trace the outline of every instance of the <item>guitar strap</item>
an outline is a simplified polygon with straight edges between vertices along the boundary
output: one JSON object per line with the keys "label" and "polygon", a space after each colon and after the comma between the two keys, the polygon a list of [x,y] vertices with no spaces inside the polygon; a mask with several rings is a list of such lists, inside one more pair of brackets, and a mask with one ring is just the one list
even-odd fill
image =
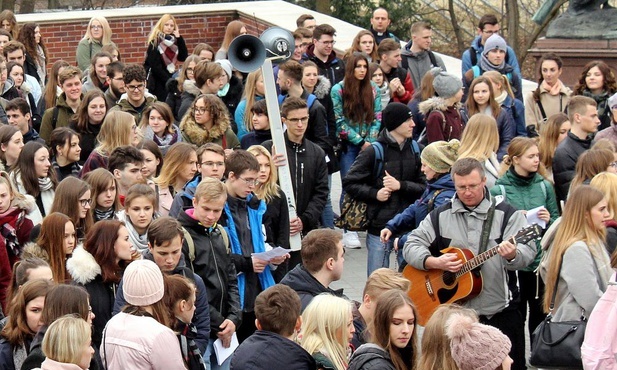
{"label": "guitar strap", "polygon": [[[487,217],[483,224],[480,243],[478,253],[478,255],[486,251],[488,244],[492,224],[494,217],[496,205],[496,201],[494,196],[491,201],[491,205],[488,210]],[[474,274],[479,275],[481,266],[480,266],[473,270],[472,271]]]}

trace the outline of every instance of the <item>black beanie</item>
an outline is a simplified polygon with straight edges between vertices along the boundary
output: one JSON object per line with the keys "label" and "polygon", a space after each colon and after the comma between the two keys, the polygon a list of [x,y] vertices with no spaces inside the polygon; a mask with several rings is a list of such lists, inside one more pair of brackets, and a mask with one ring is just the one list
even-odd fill
{"label": "black beanie", "polygon": [[388,104],[382,112],[382,126],[386,128],[389,132],[394,130],[406,121],[412,118],[412,113],[408,106],[399,102],[395,102]]}

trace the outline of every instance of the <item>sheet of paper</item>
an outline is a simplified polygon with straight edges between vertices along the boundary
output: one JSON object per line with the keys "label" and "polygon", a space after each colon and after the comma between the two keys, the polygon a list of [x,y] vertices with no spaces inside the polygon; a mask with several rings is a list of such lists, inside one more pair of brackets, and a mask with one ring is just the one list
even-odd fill
{"label": "sheet of paper", "polygon": [[274,258],[283,256],[288,253],[289,253],[289,250],[281,247],[277,247],[260,253],[252,253],[252,256],[265,261],[269,261]]}
{"label": "sheet of paper", "polygon": [[217,339],[213,344],[217,360],[219,366],[221,366],[224,361],[231,356],[239,345],[236,333],[234,332],[231,339],[230,348],[224,348],[221,339]]}
{"label": "sheet of paper", "polygon": [[530,210],[528,210],[526,215],[528,224],[530,225],[535,224],[537,224],[544,229],[545,227],[546,229],[546,222],[538,217],[538,212],[546,207],[540,206],[540,207],[534,208]]}

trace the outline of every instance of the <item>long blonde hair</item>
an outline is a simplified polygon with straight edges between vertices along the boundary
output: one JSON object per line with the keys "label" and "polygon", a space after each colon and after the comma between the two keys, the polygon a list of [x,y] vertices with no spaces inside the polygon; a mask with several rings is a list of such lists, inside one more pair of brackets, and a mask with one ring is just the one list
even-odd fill
{"label": "long blonde hair", "polygon": [[256,187],[254,192],[259,199],[263,199],[266,203],[270,203],[273,199],[279,195],[279,187],[277,183],[278,179],[277,169],[274,164],[271,154],[269,153],[267,149],[260,145],[252,145],[246,150],[252,154],[256,157],[263,156],[267,158],[269,162],[270,172],[267,182],[261,183]]}
{"label": "long blonde hair", "polygon": [[348,344],[347,329],[347,325],[351,317],[351,303],[345,299],[328,294],[321,294],[314,298],[304,311],[302,315],[303,322],[302,329],[302,347],[312,355],[319,352],[326,356],[332,363],[336,370],[345,370],[348,364],[347,353]]}
{"label": "long blonde hair", "polygon": [[131,145],[132,143],[132,128],[135,123],[134,117],[129,113],[118,110],[111,110],[106,116],[102,124],[98,137],[99,144],[95,150],[100,154],[104,156],[109,156],[112,151],[117,147]]}
{"label": "long blonde hair", "polygon": [[164,188],[175,185],[178,180],[180,173],[188,162],[191,154],[196,153],[196,148],[194,145],[184,142],[179,142],[172,145],[169,149],[165,157],[159,176],[154,179],[154,181],[159,187]]}
{"label": "long blonde hair", "polygon": [[[509,80],[506,75],[504,75],[496,71],[485,71],[482,75],[488,78],[492,83],[497,84],[501,86],[501,91],[505,91],[512,99],[514,96]],[[495,97],[502,93],[495,91]]]}
{"label": "long blonde hair", "polygon": [[499,137],[496,120],[491,116],[484,114],[474,114],[469,120],[463,132],[459,152],[459,158],[473,158],[481,162],[489,158],[498,150],[499,144]]}
{"label": "long blonde hair", "polygon": [[101,41],[101,45],[105,46],[106,45],[111,44],[112,32],[108,22],[105,17],[101,16],[96,16],[91,18],[88,24],[86,32],[83,38],[89,41],[88,42],[92,43],[94,39],[93,38],[90,30],[93,22],[97,21],[102,25],[103,35]]}
{"label": "long blonde hair", "polygon": [[593,177],[590,183],[590,185],[602,191],[607,199],[607,207],[610,214],[611,219],[617,221],[617,174],[612,173],[608,172],[602,172]]}
{"label": "long blonde hair", "polygon": [[[263,77],[261,68],[248,74],[246,81],[243,97],[246,101],[246,104],[244,114],[244,123],[246,127],[249,132],[253,129],[252,119],[252,115],[250,111],[254,104],[256,100],[256,85],[258,80]],[[239,121],[238,124],[242,124]]]}
{"label": "long blonde hair", "polygon": [[153,27],[148,37],[147,41],[147,45],[151,44],[156,45],[158,37],[163,31],[164,24],[169,20],[173,20],[174,24],[174,30],[177,29],[177,23],[175,18],[170,14],[164,14]]}
{"label": "long blonde hair", "polygon": [[544,311],[548,313],[552,296],[561,266],[563,257],[566,251],[573,243],[581,241],[585,243],[588,247],[593,257],[600,256],[600,253],[605,253],[603,242],[606,232],[604,228],[596,229],[593,225],[590,219],[590,210],[605,198],[604,193],[598,189],[587,185],[581,185],[574,190],[570,195],[564,209],[561,222],[553,243],[549,251],[550,252],[547,272],[544,278],[545,284],[545,290],[543,300],[543,305]]}

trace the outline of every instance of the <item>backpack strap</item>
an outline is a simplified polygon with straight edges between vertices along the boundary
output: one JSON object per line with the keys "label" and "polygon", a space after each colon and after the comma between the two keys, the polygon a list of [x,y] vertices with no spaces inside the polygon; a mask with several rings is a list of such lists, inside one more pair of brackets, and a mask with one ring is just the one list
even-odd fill
{"label": "backpack strap", "polygon": [[428,50],[428,55],[432,65],[432,67],[437,67],[439,66],[436,60],[436,58],[434,54],[431,50]]}
{"label": "backpack strap", "polygon": [[373,180],[377,179],[379,175],[380,175],[383,168],[384,150],[382,145],[378,142],[374,142],[370,144],[373,146],[373,147],[375,154],[373,169],[373,174],[372,176]]}
{"label": "backpack strap", "polygon": [[55,129],[57,125],[58,116],[59,114],[59,107],[56,105],[53,109],[52,124],[52,128]]}
{"label": "backpack strap", "polygon": [[439,217],[441,213],[450,210],[452,207],[452,202],[446,202],[440,206],[430,212],[429,215],[436,237],[433,241],[429,247],[429,250],[433,256],[437,257],[441,254],[440,250],[447,248],[449,245],[450,241],[442,237],[440,233],[440,228]]}
{"label": "backpack strap", "polygon": [[434,204],[437,197],[445,189],[440,189],[436,190],[431,198],[428,202],[427,208],[427,212],[431,212],[434,208],[435,204]]}
{"label": "backpack strap", "polygon": [[193,262],[195,258],[195,245],[193,240],[191,236],[187,230],[183,227],[181,227],[184,239],[186,242],[188,247],[189,257],[189,261],[191,271],[194,271]]}
{"label": "backpack strap", "polygon": [[312,93],[308,95],[307,100],[308,109],[310,110],[313,104],[317,99],[317,97],[313,94]]}
{"label": "backpack strap", "polygon": [[472,66],[475,66],[477,63],[477,54],[476,50],[472,47],[471,47],[467,50],[469,50],[471,62]]}
{"label": "backpack strap", "polygon": [[230,249],[228,233],[227,232],[223,226],[217,223],[217,228],[220,232],[224,242],[225,248],[228,254],[230,253]]}
{"label": "backpack strap", "polygon": [[474,65],[473,64],[472,68],[474,79],[480,76],[481,75],[481,71],[479,67],[480,66]]}
{"label": "backpack strap", "polygon": [[538,106],[543,119],[544,120],[548,119],[547,118],[547,116],[543,106],[539,98],[536,102]]}
{"label": "backpack strap", "polygon": [[415,158],[416,164],[416,170],[418,170],[421,166],[420,148],[418,143],[417,141],[412,139],[411,144],[411,148]]}

